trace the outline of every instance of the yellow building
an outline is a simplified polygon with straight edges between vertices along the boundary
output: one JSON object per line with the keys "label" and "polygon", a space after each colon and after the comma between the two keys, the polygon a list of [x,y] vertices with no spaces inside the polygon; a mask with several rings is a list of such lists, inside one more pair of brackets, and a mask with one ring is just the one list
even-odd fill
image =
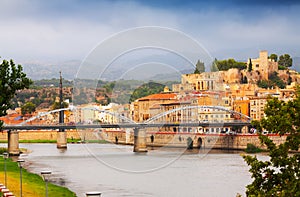
{"label": "yellow building", "polygon": [[138,122],[142,122],[150,118],[152,114],[154,113],[149,110],[157,110],[158,105],[172,102],[177,101],[177,94],[167,92],[169,93],[163,93],[155,94],[144,97],[137,99],[134,103],[134,108],[133,115],[134,121]]}
{"label": "yellow building", "polygon": [[264,112],[265,106],[267,103],[268,97],[249,97],[250,105],[250,117],[254,119],[252,120],[260,120],[265,117],[265,113]]}
{"label": "yellow building", "polygon": [[250,109],[249,111],[250,105],[250,101],[248,100],[237,100],[233,101],[233,111],[235,111],[243,114],[247,116],[250,116]]}
{"label": "yellow building", "polygon": [[174,92],[181,92],[196,91],[215,90],[219,90],[220,86],[220,79],[219,72],[203,72],[205,73],[197,74],[183,74],[181,77],[181,84],[174,84],[172,88]]}

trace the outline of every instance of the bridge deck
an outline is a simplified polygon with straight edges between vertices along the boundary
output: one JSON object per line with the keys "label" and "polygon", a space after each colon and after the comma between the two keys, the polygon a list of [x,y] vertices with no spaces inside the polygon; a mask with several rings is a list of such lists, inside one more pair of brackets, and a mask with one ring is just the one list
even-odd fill
{"label": "bridge deck", "polygon": [[142,123],[135,123],[137,124],[132,123],[110,124],[90,124],[82,125],[84,124],[70,125],[64,125],[66,124],[60,125],[4,125],[3,129],[6,130],[51,130],[66,129],[64,130],[73,129],[80,129],[95,128],[93,129],[102,128],[141,128],[162,127],[220,127],[241,126],[249,126],[252,124],[249,122],[219,122],[203,123],[199,122],[201,123],[148,123],[150,124]]}

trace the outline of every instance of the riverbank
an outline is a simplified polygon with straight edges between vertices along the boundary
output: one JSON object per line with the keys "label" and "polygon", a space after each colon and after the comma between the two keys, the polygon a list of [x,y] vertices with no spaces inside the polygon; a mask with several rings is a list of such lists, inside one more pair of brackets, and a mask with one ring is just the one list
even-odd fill
{"label": "riverbank", "polygon": [[[30,197],[44,197],[45,195],[45,183],[41,177],[42,176],[36,175],[38,174],[29,173],[26,169],[22,169],[22,182],[23,182],[22,186],[22,190],[23,196]],[[10,158],[6,160],[7,168],[7,188],[13,193],[17,196],[19,196],[20,190],[20,168],[19,168],[17,163],[15,162]],[[49,196],[54,196],[69,197],[76,196],[76,194],[67,188],[55,185],[49,182],[48,187],[48,192]],[[0,157],[0,182],[5,185],[4,165],[4,161],[3,157]]]}

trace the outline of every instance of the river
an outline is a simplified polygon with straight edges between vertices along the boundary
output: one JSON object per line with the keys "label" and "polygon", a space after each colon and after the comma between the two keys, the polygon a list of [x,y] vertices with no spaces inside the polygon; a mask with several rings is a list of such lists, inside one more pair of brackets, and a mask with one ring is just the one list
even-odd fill
{"label": "river", "polygon": [[239,153],[232,153],[225,151],[212,151],[208,154],[204,151],[197,152],[183,151],[183,149],[167,148],[159,148],[151,150],[144,154],[137,154],[132,152],[132,146],[126,146],[110,144],[68,144],[68,149],[64,151],[56,149],[56,144],[20,144],[20,148],[26,148],[32,152],[28,154],[22,154],[20,157],[26,160],[26,168],[32,172],[39,173],[43,170],[52,170],[51,181],[69,188],[76,193],[79,197],[85,196],[85,192],[92,191],[101,191],[103,197],[125,196],[210,196],[235,197],[237,193],[245,195],[245,186],[251,182],[250,174],[248,171],[248,167]]}

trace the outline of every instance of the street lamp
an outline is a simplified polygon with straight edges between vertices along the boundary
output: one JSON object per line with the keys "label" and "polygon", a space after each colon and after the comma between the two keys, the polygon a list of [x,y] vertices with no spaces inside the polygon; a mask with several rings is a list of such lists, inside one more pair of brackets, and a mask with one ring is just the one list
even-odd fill
{"label": "street lamp", "polygon": [[4,161],[4,165],[5,179],[5,186],[7,189],[7,165],[6,161],[9,156],[10,155],[6,152],[4,152],[3,155]]}
{"label": "street lamp", "polygon": [[86,193],[86,197],[100,197],[101,196],[101,192],[95,191],[91,191],[93,192],[88,192]]}
{"label": "street lamp", "polygon": [[25,161],[21,159],[20,159],[18,160],[17,160],[19,168],[20,168],[20,197],[22,197],[22,167],[24,166],[22,166]]}
{"label": "street lamp", "polygon": [[42,174],[43,179],[45,182],[45,196],[48,197],[48,183],[51,173],[51,171],[41,171],[41,176]]}

